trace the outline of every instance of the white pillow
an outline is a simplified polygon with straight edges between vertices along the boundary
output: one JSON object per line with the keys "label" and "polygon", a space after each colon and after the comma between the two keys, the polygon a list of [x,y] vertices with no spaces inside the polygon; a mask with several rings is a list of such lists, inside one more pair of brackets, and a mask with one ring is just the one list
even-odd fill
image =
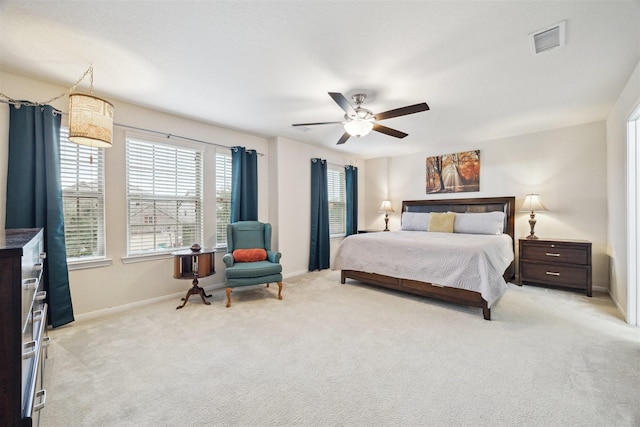
{"label": "white pillow", "polygon": [[485,234],[494,235],[503,233],[505,213],[497,210],[493,212],[479,213],[456,213],[454,224],[454,233],[479,234]]}
{"label": "white pillow", "polygon": [[410,231],[428,231],[429,213],[421,212],[403,212],[401,222],[402,220],[401,230]]}

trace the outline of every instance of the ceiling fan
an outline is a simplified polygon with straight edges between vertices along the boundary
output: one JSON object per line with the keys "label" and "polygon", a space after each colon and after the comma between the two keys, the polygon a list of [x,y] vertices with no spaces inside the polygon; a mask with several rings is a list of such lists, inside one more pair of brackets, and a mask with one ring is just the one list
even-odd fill
{"label": "ceiling fan", "polygon": [[378,121],[411,114],[429,110],[429,106],[425,103],[421,103],[386,111],[381,113],[375,114],[371,111],[360,106],[366,98],[366,94],[356,94],[352,96],[355,107],[351,105],[342,93],[328,92],[332,98],[345,112],[344,121],[305,123],[294,124],[291,126],[307,126],[331,124],[343,124],[345,132],[338,141],[337,144],[343,144],[352,136],[360,137],[366,135],[372,130],[398,138],[405,138],[408,134],[382,125],[376,122]]}

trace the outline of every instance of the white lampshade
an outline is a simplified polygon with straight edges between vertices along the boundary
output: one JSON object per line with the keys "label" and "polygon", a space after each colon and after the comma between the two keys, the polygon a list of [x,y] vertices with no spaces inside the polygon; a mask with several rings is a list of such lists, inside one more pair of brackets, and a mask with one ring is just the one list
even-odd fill
{"label": "white lampshade", "polygon": [[91,95],[75,93],[69,95],[69,141],[79,144],[95,147],[111,147],[113,138],[113,126],[114,108],[112,104],[105,100]]}
{"label": "white lampshade", "polygon": [[347,132],[352,136],[358,137],[366,135],[373,129],[373,124],[370,120],[355,118],[344,124],[344,128],[346,132]]}
{"label": "white lampshade", "polygon": [[388,213],[391,212],[395,212],[393,208],[390,200],[383,200],[381,205],[380,206],[379,211]]}
{"label": "white lampshade", "polygon": [[539,194],[527,194],[521,208],[521,212],[525,212],[548,211],[543,204],[541,198]]}

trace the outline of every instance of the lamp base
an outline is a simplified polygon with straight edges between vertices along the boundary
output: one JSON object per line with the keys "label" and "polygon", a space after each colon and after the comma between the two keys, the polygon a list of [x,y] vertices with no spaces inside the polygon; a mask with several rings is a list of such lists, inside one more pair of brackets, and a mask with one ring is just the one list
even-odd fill
{"label": "lamp base", "polygon": [[385,229],[382,231],[390,231],[388,227],[389,217],[388,213],[385,213]]}
{"label": "lamp base", "polygon": [[532,211],[530,214],[529,224],[530,226],[530,235],[525,238],[527,239],[534,240],[539,238],[534,234],[534,230],[536,222],[535,217],[535,213]]}
{"label": "lamp base", "polygon": [[198,285],[198,280],[195,276],[192,283],[192,288],[189,289],[185,297],[180,299],[184,302],[179,306],[175,309],[180,309],[184,307],[188,301],[189,297],[192,295],[200,295],[201,298],[204,304],[208,305],[212,304],[210,302],[206,301],[205,297],[210,297],[213,295],[206,295],[204,289]]}

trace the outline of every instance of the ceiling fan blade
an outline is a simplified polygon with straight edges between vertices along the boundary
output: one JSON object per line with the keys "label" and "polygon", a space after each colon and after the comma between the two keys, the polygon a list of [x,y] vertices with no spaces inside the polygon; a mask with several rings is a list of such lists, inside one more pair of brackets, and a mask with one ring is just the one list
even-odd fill
{"label": "ceiling fan blade", "polygon": [[332,122],[324,122],[306,123],[302,123],[294,124],[290,125],[295,127],[298,126],[310,126],[317,125],[336,124],[342,124],[342,122],[338,121],[334,121]]}
{"label": "ceiling fan blade", "polygon": [[391,110],[376,114],[375,117],[376,120],[382,120],[396,117],[420,112],[429,110],[429,106],[425,103],[416,104],[400,108]]}
{"label": "ceiling fan blade", "polygon": [[351,104],[348,101],[344,95],[340,93],[328,92],[330,93],[328,93],[337,104],[349,115],[355,114],[355,111]]}
{"label": "ceiling fan blade", "polygon": [[403,138],[407,136],[408,136],[408,134],[388,127],[375,123],[374,122],[373,130],[382,133],[398,138]]}
{"label": "ceiling fan blade", "polygon": [[343,144],[349,139],[351,135],[347,132],[345,132],[341,137],[337,143],[337,145]]}

